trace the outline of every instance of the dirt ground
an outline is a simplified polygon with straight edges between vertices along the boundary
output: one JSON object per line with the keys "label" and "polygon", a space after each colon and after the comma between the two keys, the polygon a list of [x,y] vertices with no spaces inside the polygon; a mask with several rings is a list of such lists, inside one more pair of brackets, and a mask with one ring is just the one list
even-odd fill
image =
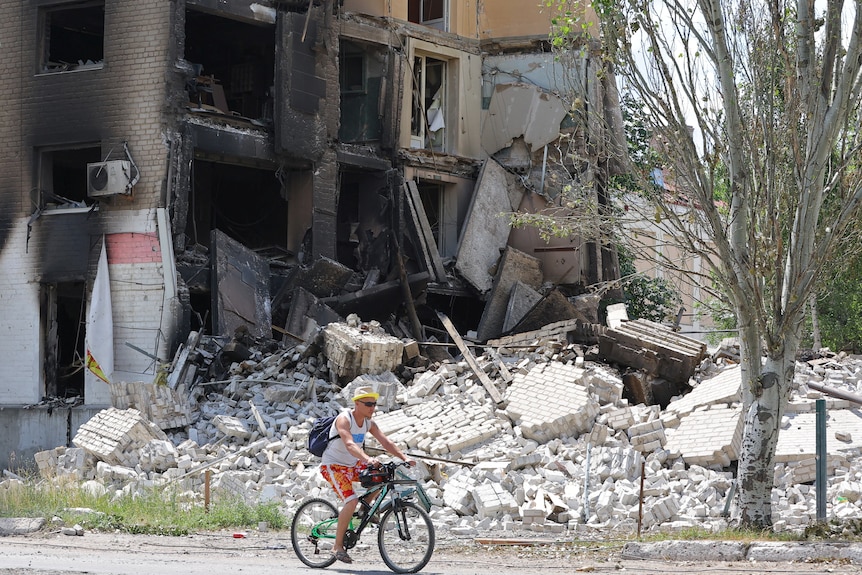
{"label": "dirt ground", "polygon": [[[86,573],[96,575],[193,575],[250,574],[259,575],[320,573],[301,564],[292,552],[287,531],[261,533],[254,531],[235,538],[233,532],[202,533],[181,537],[165,537],[108,533],[86,533],[82,536],[68,536],[55,532],[41,532],[25,536],[0,537],[0,575],[65,575]],[[592,573],[736,575],[779,574],[862,574],[862,566],[841,561],[829,562],[762,562],[645,561],[623,555],[623,542],[606,541],[580,547],[564,544],[504,545],[477,544],[473,539],[441,539],[430,562],[423,572],[444,575],[563,573],[581,572]],[[355,562],[351,565],[338,563],[325,570],[339,573],[389,574],[379,555],[372,537],[351,552]]]}

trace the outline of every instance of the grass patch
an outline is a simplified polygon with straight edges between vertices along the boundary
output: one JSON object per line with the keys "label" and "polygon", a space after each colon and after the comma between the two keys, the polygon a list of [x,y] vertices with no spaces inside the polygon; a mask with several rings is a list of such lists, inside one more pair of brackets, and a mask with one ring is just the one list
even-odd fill
{"label": "grass patch", "polygon": [[787,531],[777,532],[770,530],[736,529],[729,528],[716,531],[698,527],[690,527],[671,531],[652,532],[642,536],[641,541],[688,540],[716,540],[746,542],[763,541],[796,541],[805,540],[805,536],[797,532]]}
{"label": "grass patch", "polygon": [[288,521],[275,502],[250,505],[239,497],[221,498],[212,502],[207,513],[205,506],[192,495],[156,488],[140,491],[136,494],[97,494],[76,483],[53,483],[44,481],[19,484],[0,491],[0,517],[41,517],[48,521],[58,516],[68,525],[77,524],[94,531],[121,531],[138,534],[183,535],[196,531],[257,527],[259,522],[266,521],[270,528],[277,530],[285,527]]}

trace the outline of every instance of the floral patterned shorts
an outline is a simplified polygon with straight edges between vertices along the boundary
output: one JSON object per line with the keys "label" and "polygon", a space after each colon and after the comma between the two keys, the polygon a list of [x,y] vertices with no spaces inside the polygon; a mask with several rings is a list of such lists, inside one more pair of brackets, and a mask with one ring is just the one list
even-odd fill
{"label": "floral patterned shorts", "polygon": [[353,483],[359,481],[359,473],[367,466],[361,463],[354,466],[349,466],[334,464],[320,465],[320,471],[325,480],[332,486],[339,498],[346,502],[358,497],[353,488]]}

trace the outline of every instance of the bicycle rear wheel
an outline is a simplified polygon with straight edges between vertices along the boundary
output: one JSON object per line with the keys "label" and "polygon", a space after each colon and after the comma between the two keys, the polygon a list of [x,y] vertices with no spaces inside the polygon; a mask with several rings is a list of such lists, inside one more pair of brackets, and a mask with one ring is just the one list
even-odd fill
{"label": "bicycle rear wheel", "polygon": [[435,543],[435,533],[431,519],[425,511],[412,502],[403,500],[389,508],[382,517],[379,525],[378,540],[379,551],[384,562],[395,573],[414,573],[422,569],[429,561],[433,552]]}
{"label": "bicycle rear wheel", "polygon": [[299,559],[306,565],[313,568],[322,568],[333,564],[336,560],[332,552],[335,538],[338,512],[332,503],[324,499],[314,498],[306,501],[300,505],[295,514],[291,526],[291,542],[294,550]]}

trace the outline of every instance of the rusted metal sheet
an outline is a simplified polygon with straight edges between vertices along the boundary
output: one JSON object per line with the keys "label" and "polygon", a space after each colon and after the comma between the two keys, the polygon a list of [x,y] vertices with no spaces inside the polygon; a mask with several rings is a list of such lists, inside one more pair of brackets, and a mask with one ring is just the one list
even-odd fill
{"label": "rusted metal sheet", "polygon": [[271,338],[272,334],[269,284],[270,272],[268,262],[219,230],[214,230],[211,235],[211,242],[213,273],[212,299],[213,329],[217,335],[232,336],[237,329],[244,326],[252,336]]}

